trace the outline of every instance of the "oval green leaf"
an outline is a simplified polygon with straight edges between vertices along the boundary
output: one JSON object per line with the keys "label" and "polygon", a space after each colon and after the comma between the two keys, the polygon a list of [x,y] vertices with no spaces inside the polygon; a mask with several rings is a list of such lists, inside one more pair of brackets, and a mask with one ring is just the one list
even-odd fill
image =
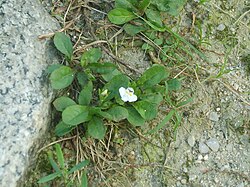
{"label": "oval green leaf", "polygon": [[127,119],[131,125],[132,124],[134,126],[143,126],[145,123],[145,119],[143,119],[139,113],[132,107],[127,107],[128,113],[129,114],[127,118]]}
{"label": "oval green leaf", "polygon": [[87,129],[88,134],[92,137],[96,139],[103,139],[106,133],[106,129],[107,129],[105,125],[103,123],[102,119],[98,117],[94,116],[92,119],[92,120],[89,121]]}
{"label": "oval green leaf", "polygon": [[80,60],[81,65],[85,67],[87,65],[90,63],[92,63],[96,62],[101,58],[102,54],[101,49],[97,48],[91,48],[91,49],[83,53],[83,55],[81,57],[81,62]]}
{"label": "oval green leaf", "polygon": [[164,79],[168,77],[169,73],[166,70],[164,66],[158,65],[153,65],[153,66],[144,72],[142,76],[138,79],[137,84],[142,86],[144,89],[149,88],[159,83]]}
{"label": "oval green leaf", "polygon": [[126,23],[135,18],[137,17],[131,12],[123,8],[116,8],[112,10],[108,13],[108,17],[110,21],[111,22],[115,24],[119,24],[118,25]]}
{"label": "oval green leaf", "polygon": [[71,84],[74,78],[74,72],[71,68],[66,66],[63,66],[59,68],[52,72],[51,76],[50,74],[50,79],[52,86],[53,89],[61,89],[65,88]]}
{"label": "oval green leaf", "polygon": [[106,74],[110,73],[116,69],[117,68],[115,64],[107,62],[105,63],[92,63],[87,66],[93,71],[93,72],[102,74]]}
{"label": "oval green leaf", "polygon": [[71,41],[69,37],[63,33],[59,32],[55,33],[54,39],[54,43],[57,49],[67,57],[67,60],[71,61],[73,53],[73,46]]}
{"label": "oval green leaf", "polygon": [[150,120],[154,119],[157,115],[157,105],[149,102],[147,101],[138,101],[133,104],[133,106],[142,117],[143,118],[146,120]]}
{"label": "oval green leaf", "polygon": [[88,109],[88,107],[80,105],[73,105],[68,107],[63,111],[62,116],[62,118],[63,122],[69,125],[74,126],[75,126],[81,123],[88,121],[90,119]]}
{"label": "oval green leaf", "polygon": [[60,137],[65,135],[72,131],[73,128],[75,128],[67,124],[62,121],[60,122],[56,125],[55,132],[55,134]]}
{"label": "oval green leaf", "polygon": [[118,122],[122,120],[127,118],[128,116],[128,112],[126,108],[120,106],[117,106],[113,107],[106,112],[108,113],[112,116],[112,120],[116,122]]}
{"label": "oval green leaf", "polygon": [[58,98],[53,102],[53,104],[57,111],[63,111],[65,109],[69,106],[77,104],[75,102],[75,101],[68,97],[63,96]]}
{"label": "oval green leaf", "polygon": [[79,104],[82,105],[89,105],[91,101],[92,97],[93,85],[92,81],[89,81],[88,83],[83,89],[80,93],[78,99]]}

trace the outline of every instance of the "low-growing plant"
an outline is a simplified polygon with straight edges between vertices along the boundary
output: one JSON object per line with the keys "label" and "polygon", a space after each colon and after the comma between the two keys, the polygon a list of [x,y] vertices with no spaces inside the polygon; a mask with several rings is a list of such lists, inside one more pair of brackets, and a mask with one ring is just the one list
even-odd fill
{"label": "low-growing plant", "polygon": [[[170,71],[164,66],[159,64],[155,64],[144,72],[140,77],[133,79],[121,72],[114,62],[107,62],[102,59],[102,52],[100,48],[92,48],[84,52],[79,60],[74,55],[72,42],[68,36],[60,32],[56,32],[54,38],[54,43],[56,48],[64,55],[66,60],[64,64],[54,64],[48,67],[47,71],[53,89],[58,90],[66,90],[64,94],[54,100],[53,105],[56,110],[61,113],[61,118],[55,129],[55,134],[60,137],[68,134],[77,128],[85,138],[104,139],[107,131],[109,122],[115,123],[126,120],[133,127],[141,127],[148,121],[152,120],[157,117],[159,105],[164,104],[169,106],[168,114],[163,118],[161,122],[152,129],[147,129],[146,135],[155,133],[165,126],[168,121],[172,120],[174,124],[174,132],[180,124],[182,117],[178,111],[178,108],[192,101],[192,99],[174,101],[171,97],[171,92],[178,91],[181,86],[181,80],[169,77]],[[206,59],[204,55],[191,44],[178,34],[174,32],[165,24],[164,19],[170,16],[177,16],[187,0],[115,0],[115,8],[108,13],[108,17],[111,22],[115,24],[122,25],[126,33],[132,36],[141,33],[161,49],[159,55],[162,61],[166,61],[169,56],[166,55],[169,51],[181,61],[181,57],[175,54],[175,50],[179,49],[179,42],[185,44],[181,49],[191,56],[193,55],[190,49],[196,52],[201,58]],[[49,156],[49,160],[55,172],[40,179],[37,183],[44,183],[62,177],[65,186],[71,186],[78,185],[73,182],[69,176],[74,172],[87,165],[89,161],[85,160],[69,170],[66,166],[60,146],[56,143],[56,154],[59,165],[54,160],[50,151]],[[152,43],[146,43],[142,45],[142,49],[149,51],[153,49]],[[87,178],[86,173],[84,170],[81,186],[87,186]],[[173,37],[166,38],[164,33],[167,33]]]}
{"label": "low-growing plant", "polygon": [[71,180],[70,175],[74,174],[73,173],[82,169],[89,164],[89,160],[85,160],[79,163],[70,169],[68,168],[66,163],[65,162],[61,147],[59,146],[61,145],[57,144],[55,146],[56,151],[56,155],[58,163],[57,163],[53,157],[53,154],[50,150],[48,153],[48,158],[51,165],[54,171],[55,172],[39,179],[38,183],[40,184],[49,182],[58,178],[62,178],[63,180],[64,186],[69,187],[73,187],[78,186],[87,187],[88,183],[87,178],[86,171],[83,171],[82,174],[81,184],[77,184],[73,181]]}
{"label": "low-growing plant", "polygon": [[67,96],[62,96],[56,99],[53,103],[56,110],[62,113],[62,119],[56,127],[55,131],[58,136],[62,136],[70,132],[79,125],[85,129],[85,136],[88,137],[90,136],[97,139],[103,139],[105,135],[107,128],[104,121],[112,121],[117,122],[126,120],[135,127],[144,125],[146,121],[152,120],[157,116],[158,110],[158,106],[163,102],[166,95],[166,86],[170,87],[170,90],[176,90],[180,88],[180,83],[178,79],[168,79],[169,73],[165,66],[155,65],[148,69],[137,79],[133,80],[126,75],[120,72],[115,64],[110,62],[100,62],[102,54],[100,48],[93,48],[83,53],[79,63],[74,66],[72,60],[73,49],[69,38],[62,33],[55,33],[54,42],[57,49],[63,53],[68,61],[68,65],[53,65],[49,67],[50,79],[52,88],[57,89],[63,89],[69,87],[74,88],[73,84],[77,85],[79,89],[76,94],[71,97]]}
{"label": "low-growing plant", "polygon": [[[202,53],[195,47],[185,39],[177,33],[171,30],[171,28],[166,25],[163,21],[172,16],[178,16],[186,2],[186,0],[139,0],[141,1],[133,0],[115,0],[115,8],[108,13],[108,17],[111,22],[118,25],[124,25],[123,27],[126,33],[133,36],[139,33],[151,34],[155,31],[163,33],[169,33],[173,37],[175,41],[173,44],[180,42],[187,46],[190,49],[186,49],[186,47],[180,47],[184,52],[192,57],[193,57],[191,50],[200,56],[203,60],[207,60],[206,56]],[[166,51],[170,49],[169,42],[165,37],[166,42],[160,37],[156,37],[152,39],[157,46],[159,41],[162,46],[161,55],[166,57]],[[144,45],[143,48],[149,49]],[[177,59],[182,60],[181,57]]]}

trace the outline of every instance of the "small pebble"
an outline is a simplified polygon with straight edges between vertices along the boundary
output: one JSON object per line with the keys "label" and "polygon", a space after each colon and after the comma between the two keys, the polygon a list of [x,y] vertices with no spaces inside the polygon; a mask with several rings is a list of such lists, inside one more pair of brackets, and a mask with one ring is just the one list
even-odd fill
{"label": "small pebble", "polygon": [[208,160],[208,155],[205,155],[203,158],[205,161]]}
{"label": "small pebble", "polygon": [[199,145],[199,152],[203,154],[205,154],[209,152],[209,149],[207,145],[202,142],[200,142]]}
{"label": "small pebble", "polygon": [[187,180],[186,179],[182,179],[181,182],[182,184],[186,184],[187,182]]}
{"label": "small pebble", "polygon": [[243,182],[239,184],[235,187],[245,187],[244,183]]}
{"label": "small pebble", "polygon": [[214,138],[210,138],[206,143],[209,147],[210,149],[211,147],[212,151],[217,152],[218,151],[220,146],[218,140]]}
{"label": "small pebble", "polygon": [[217,28],[217,30],[222,31],[227,27],[223,24],[219,24]]}
{"label": "small pebble", "polygon": [[214,178],[214,182],[217,183],[219,182],[219,179],[218,178]]}
{"label": "small pebble", "polygon": [[203,156],[202,155],[198,155],[198,160],[202,160],[203,158]]}
{"label": "small pebble", "polygon": [[188,170],[185,166],[183,169],[184,174],[185,173],[189,172],[188,171]]}
{"label": "small pebble", "polygon": [[218,112],[212,112],[209,114],[209,118],[211,121],[215,121],[215,122],[219,121],[219,117],[217,113]]}
{"label": "small pebble", "polygon": [[187,141],[188,141],[189,146],[193,147],[195,144],[195,140],[194,136],[189,136]]}

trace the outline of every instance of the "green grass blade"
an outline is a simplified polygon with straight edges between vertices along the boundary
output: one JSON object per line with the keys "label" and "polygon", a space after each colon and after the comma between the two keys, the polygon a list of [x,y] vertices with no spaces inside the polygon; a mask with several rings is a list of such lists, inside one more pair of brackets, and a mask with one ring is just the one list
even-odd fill
{"label": "green grass blade", "polygon": [[57,164],[54,160],[52,154],[51,150],[49,153],[48,151],[48,158],[51,165],[56,172],[60,172],[61,174],[61,171]]}
{"label": "green grass blade", "polygon": [[81,169],[89,164],[89,160],[85,160],[81,162],[73,167],[68,173],[69,174],[71,174],[76,171]]}
{"label": "green grass blade", "polygon": [[62,150],[59,144],[55,144],[56,150],[56,152],[57,158],[61,168],[64,168],[65,163],[64,165],[64,159],[63,155]]}
{"label": "green grass blade", "polygon": [[88,187],[88,182],[87,175],[86,171],[83,171],[82,176],[81,183],[81,187]]}
{"label": "green grass blade", "polygon": [[176,105],[177,108],[185,105],[193,101],[193,97],[190,97],[192,98],[188,98],[187,100],[181,102]]}
{"label": "green grass blade", "polygon": [[154,128],[146,133],[147,134],[151,134],[155,133],[165,126],[168,121],[172,118],[176,111],[174,109],[170,110],[170,111],[166,117]]}
{"label": "green grass blade", "polygon": [[38,183],[40,184],[41,183],[45,183],[50,181],[53,180],[61,175],[60,173],[56,172],[57,173],[53,173],[44,177],[43,177],[40,179],[39,179]]}
{"label": "green grass blade", "polygon": [[165,26],[167,32],[168,32],[184,43],[189,46],[189,47],[195,51],[195,53],[197,53],[200,57],[201,58],[206,61],[208,62],[208,60],[206,56],[195,47],[190,43],[178,34],[175,32],[174,32],[169,28]]}

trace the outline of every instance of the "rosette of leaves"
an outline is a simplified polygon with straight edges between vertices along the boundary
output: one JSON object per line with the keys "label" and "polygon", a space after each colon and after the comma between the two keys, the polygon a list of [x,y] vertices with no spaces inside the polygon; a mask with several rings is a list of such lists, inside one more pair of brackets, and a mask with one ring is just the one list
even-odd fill
{"label": "rosette of leaves", "polygon": [[[142,126],[147,121],[154,119],[157,115],[159,105],[164,99],[166,92],[166,82],[174,91],[175,86],[179,84],[178,80],[168,79],[169,73],[165,67],[160,65],[154,65],[143,73],[137,80],[132,80],[117,69],[116,65],[110,62],[101,62],[102,53],[99,48],[93,48],[83,53],[79,63],[80,68],[75,69],[70,60],[69,60],[67,65],[53,65],[48,68],[48,72],[50,73],[50,77],[52,88],[57,89],[71,88],[75,89],[72,84],[74,82],[80,89],[75,97],[66,96],[62,96],[56,99],[53,103],[56,110],[62,113],[62,119],[57,125],[55,131],[58,136],[62,136],[70,132],[75,128],[80,125],[84,127],[86,136],[90,136],[97,139],[103,139],[107,129],[104,121],[110,121],[119,122],[123,120],[126,120],[134,126]],[[138,101],[131,103],[124,103],[119,94],[119,88],[123,87],[126,88],[132,87],[138,97]],[[68,48],[69,41],[61,45],[57,45],[56,43],[59,39],[53,41],[60,52],[61,51],[68,59],[72,59],[72,56],[67,56],[67,54],[71,54],[63,50]],[[68,41],[67,36],[61,33],[58,37],[62,37],[60,43]]]}

